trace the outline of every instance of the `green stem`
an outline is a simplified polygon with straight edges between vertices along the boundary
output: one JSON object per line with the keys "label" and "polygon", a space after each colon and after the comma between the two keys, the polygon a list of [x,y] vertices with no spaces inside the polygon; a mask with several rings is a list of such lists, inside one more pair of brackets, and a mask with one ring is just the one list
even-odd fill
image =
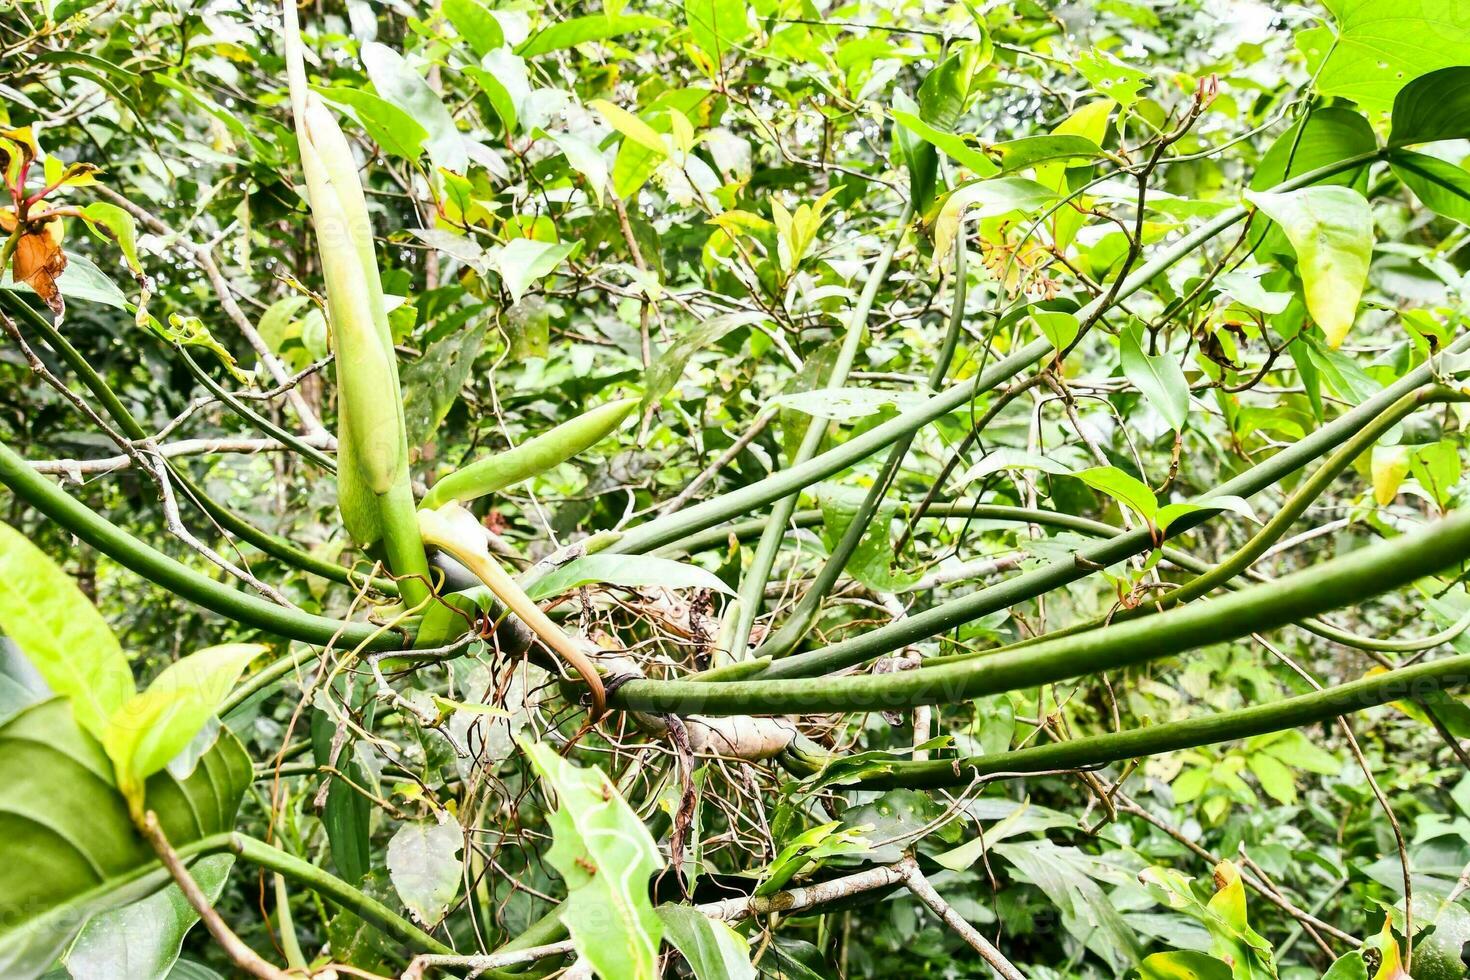
{"label": "green stem", "polygon": [[384,905],[341,879],[306,861],[247,835],[236,833],[224,833],[203,838],[177,849],[185,860],[212,853],[230,853],[306,887],[355,914],[375,927],[419,952],[452,955],[454,951]]}
{"label": "green stem", "polygon": [[[618,553],[644,553],[771,503],[838,472],[954,410],[1026,369],[1053,351],[1051,343],[1043,338],[1027,345],[968,380],[806,462],[774,474],[748,486],[643,524],[624,534],[609,550]],[[1112,303],[1119,302],[1146,286],[1152,279],[1246,217],[1250,209],[1240,207],[1228,209],[1181,238],[1128,276],[1114,293]],[[1271,191],[1280,192],[1299,188],[1380,158],[1384,152],[1376,150],[1338,161],[1276,185]],[[1079,319],[1087,319],[1103,309],[1104,298],[1098,298],[1077,311]]]}
{"label": "green stem", "polygon": [[1153,616],[977,660],[899,673],[777,680],[736,681],[714,684],[685,681],[632,681],[619,688],[610,700],[615,707],[660,713],[732,715],[736,714],[852,712],[905,709],[924,704],[950,704],[1011,690],[1029,688],[1077,676],[1126,667],[1257,632],[1263,632],[1406,585],[1470,557],[1470,510],[1453,515],[1413,534],[1377,544],[1271,582]]}
{"label": "green stem", "polygon": [[35,471],[9,447],[0,442],[0,481],[30,505],[112,559],[179,597],[227,617],[243,625],[320,646],[354,647],[364,643],[369,650],[394,649],[402,645],[401,637],[368,624],[340,621],[281,606],[255,595],[245,593],[200,574],[136,538],[85,506]]}
{"label": "green stem", "polygon": [[[995,611],[1039,596],[1086,576],[1098,567],[1106,567],[1155,547],[1155,531],[1145,526],[1079,552],[1075,560],[1056,562],[939,605],[867,633],[771,664],[763,677],[805,677],[834,671],[899,649]],[[1223,495],[1251,496],[1345,441],[1414,390],[1430,382],[1435,377],[1432,365],[1427,363],[1409,372],[1394,384],[1285,449],[1198,498],[1202,502]],[[1219,513],[1218,508],[1188,514],[1171,524],[1165,536],[1174,538]],[[1470,332],[1448,347],[1452,353],[1470,349]]]}
{"label": "green stem", "polygon": [[171,346],[180,355],[191,374],[216,398],[229,408],[238,417],[263,433],[294,449],[313,463],[330,473],[336,473],[336,462],[320,450],[306,443],[293,434],[260,415],[223,387],[200,366],[182,343],[175,343]]}
{"label": "green stem", "polygon": [[[362,588],[365,583],[386,594],[397,595],[397,587],[393,580],[355,575],[351,569],[317,558],[286,540],[259,529],[214,500],[175,461],[167,461],[170,469],[188,496],[216,523],[268,555],[296,568],[356,588]],[[141,424],[120,400],[112,388],[59,330],[37,310],[9,291],[0,291],[0,302],[39,333],[93,394],[124,435],[135,440],[146,439],[148,434]]]}
{"label": "green stem", "polygon": [[[1114,623],[1151,615],[1205,595],[1247,572],[1251,565],[1270,548],[1349,465],[1389,430],[1417,409],[1438,402],[1470,400],[1470,396],[1436,385],[1425,385],[1406,394],[1356,432],[1286,499],[1276,514],[1240,548],[1226,559],[1184,584],[1142,604],[1011,645],[1008,649],[1032,646],[1041,641],[1084,632]],[[1424,640],[1395,641],[1401,643],[1418,644]]]}
{"label": "green stem", "polygon": [[[751,629],[764,603],[765,591],[775,560],[785,538],[787,524],[799,501],[799,491],[778,499],[773,506],[771,516],[741,582],[735,620],[729,640],[731,654],[744,659]],[[839,388],[845,384],[867,329],[867,321],[879,290],[886,281],[888,269],[913,215],[913,203],[908,201],[904,206],[893,235],[876,259],[849,319],[839,352],[825,381],[825,388]],[[816,456],[829,427],[827,419],[811,418],[792,460],[792,466],[800,466]]]}
{"label": "green stem", "polygon": [[1225,742],[1318,723],[1394,701],[1420,699],[1440,691],[1470,685],[1470,653],[1376,674],[1340,685],[1269,703],[1197,718],[968,758],[893,763],[893,771],[860,781],[862,789],[901,787],[921,788],[968,784],[975,776],[1033,773],[1098,767],[1108,763]]}
{"label": "green stem", "polygon": [[[839,579],[881,508],[882,502],[899,471],[916,434],[911,432],[901,436],[894,442],[882,467],[844,532],[785,623],[765,640],[751,655],[752,660],[762,657],[780,658],[790,653],[806,635],[819,612],[822,604]],[[941,350],[928,379],[930,390],[938,390],[947,374],[963,328],[966,291],[966,249],[964,235],[957,235],[954,247],[954,289],[950,319]]]}

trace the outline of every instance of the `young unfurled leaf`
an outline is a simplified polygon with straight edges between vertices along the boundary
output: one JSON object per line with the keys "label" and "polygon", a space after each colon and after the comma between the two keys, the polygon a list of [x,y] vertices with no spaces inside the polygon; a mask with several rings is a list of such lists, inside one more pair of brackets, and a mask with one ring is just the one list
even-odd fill
{"label": "young unfurled leaf", "polygon": [[267,648],[259,644],[231,644],[203,649],[170,665],[142,692],[132,696],[112,713],[100,740],[113,763],[119,789],[138,815],[141,811],[143,787],[148,777],[162,769],[196,737],[231,689],[246,665]]}
{"label": "young unfurled leaf", "polygon": [[1058,354],[1068,348],[1076,338],[1080,330],[1080,322],[1076,316],[1067,312],[1038,310],[1031,313],[1031,318],[1036,324],[1040,332],[1052,345]]}
{"label": "young unfurled leaf", "polygon": [[648,831],[601,769],[579,767],[561,757],[550,745],[538,743],[523,746],[533,765],[555,795],[556,808],[547,815],[555,839],[545,858],[562,877],[569,892],[562,916],[577,951],[604,977],[651,980],[657,977],[658,948],[665,929],[649,900],[648,879],[663,867],[663,861]]}
{"label": "young unfurled leaf", "polygon": [[1245,197],[1281,226],[1296,253],[1309,313],[1323,330],[1332,348],[1340,345],[1351,328],[1366,281],[1374,242],[1372,212],[1365,198],[1351,188],[1336,186],[1313,186],[1285,193],[1247,192]]}
{"label": "young unfurled leaf", "polygon": [[135,221],[132,214],[120,206],[106,201],[92,201],[82,209],[82,217],[90,228],[104,238],[115,242],[123,254],[130,271],[136,276],[142,275],[142,270],[137,246]]}
{"label": "young unfurled leaf", "polygon": [[52,691],[71,700],[72,711],[81,727],[100,739],[112,714],[135,692],[131,668],[112,630],[70,577],[20,532],[0,522],[0,630],[17,644]]}

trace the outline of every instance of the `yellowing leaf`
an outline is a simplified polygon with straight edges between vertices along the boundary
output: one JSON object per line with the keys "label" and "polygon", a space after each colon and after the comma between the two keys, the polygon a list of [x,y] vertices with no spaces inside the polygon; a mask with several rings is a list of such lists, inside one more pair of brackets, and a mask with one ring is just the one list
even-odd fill
{"label": "yellowing leaf", "polygon": [[660,156],[667,156],[667,147],[662,137],[647,123],[637,116],[606,100],[596,99],[587,104],[594,109],[618,132],[631,141]]}
{"label": "yellowing leaf", "polygon": [[100,738],[110,716],[135,692],[131,669],[112,630],[70,577],[20,532],[0,522],[0,630],[14,642],[54,692],[71,700],[71,712],[80,726]]}
{"label": "yellowing leaf", "polygon": [[1371,456],[1371,472],[1375,501],[1380,506],[1386,506],[1394,500],[1403,481],[1408,475],[1411,465],[1411,456],[1406,446],[1374,446]]}
{"label": "yellowing leaf", "polygon": [[143,801],[143,788],[148,777],[166,767],[201,731],[235,683],[245,666],[267,648],[259,644],[232,644],[206,648],[167,667],[144,692],[132,696],[112,714],[102,735],[102,746],[113,763],[118,786],[137,816]]}
{"label": "yellowing leaf", "polygon": [[1247,199],[1280,225],[1296,253],[1309,313],[1323,330],[1332,348],[1341,345],[1352,325],[1366,280],[1373,247],[1373,222],[1370,206],[1360,193],[1344,186],[1313,186],[1286,193],[1246,192]]}

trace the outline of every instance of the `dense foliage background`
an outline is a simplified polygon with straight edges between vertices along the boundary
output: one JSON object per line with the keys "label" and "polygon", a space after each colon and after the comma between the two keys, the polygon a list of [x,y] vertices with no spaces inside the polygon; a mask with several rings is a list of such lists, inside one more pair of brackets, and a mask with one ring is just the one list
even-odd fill
{"label": "dense foliage background", "polygon": [[[621,396],[641,399],[625,425],[585,453],[472,504],[513,572],[599,532],[629,529],[790,467],[814,417],[828,447],[847,443],[1044,336],[1063,349],[919,430],[869,531],[797,643],[814,650],[1060,560],[1087,546],[1086,528],[972,513],[971,503],[1041,509],[1131,528],[1155,526],[1154,506],[1200,497],[1388,386],[1456,338],[1464,317],[1470,201],[1463,119],[1417,149],[1421,171],[1377,157],[1399,91],[1425,73],[1470,62],[1470,13],[1448,1],[959,3],[714,0],[593,7],[467,0],[320,1],[300,7],[311,85],[339,118],[361,164],[398,362],[414,476],[420,487]],[[1470,710],[1449,696],[1379,706],[1333,722],[1090,769],[887,790],[710,745],[699,752],[621,712],[589,732],[575,690],[491,641],[385,680],[343,651],[231,705],[224,717],[257,768],[236,826],[388,903],[460,953],[486,952],[523,933],[567,896],[549,786],[516,740],[556,747],[579,766],[603,769],[682,874],[658,879],[659,900],[703,902],[890,865],[914,849],[942,900],[1029,978],[1120,977],[1160,952],[1143,977],[1321,977],[1336,958],[1369,944],[1338,976],[1391,977],[1410,884],[1413,977],[1461,977],[1470,924]],[[214,502],[328,563],[371,569],[342,530],[331,474],[279,434],[331,451],[337,371],[288,98],[279,7],[251,0],[0,3],[0,111],[12,160],[28,136],[52,163],[26,189],[65,209],[59,329],[170,458]],[[981,755],[1260,704],[1469,644],[1464,589],[1449,578],[1332,613],[1322,632],[1289,627],[1133,667],[925,709],[795,716],[806,752]],[[686,569],[611,573],[562,589],[552,613],[594,648],[625,650],[647,676],[673,676],[738,660],[787,621],[885,466],[882,451],[805,491],[749,601],[764,506],[725,514],[736,524],[659,552]],[[361,619],[389,598],[307,573],[225,533],[178,480],[147,471],[80,408],[97,404],[33,322],[9,306],[0,354],[0,438],[87,505],[206,576],[336,619]],[[1296,571],[1448,514],[1463,497],[1461,405],[1425,410],[1353,461],[1252,568],[1258,578]],[[986,976],[981,953],[899,884],[806,915],[757,917],[738,932],[761,976]],[[156,587],[7,494],[1,515],[65,567],[113,627],[141,682],[193,649],[249,639],[302,651]],[[1365,159],[1326,180],[1367,202],[1374,242],[1362,301],[1335,337],[1320,304],[1353,291],[1353,246],[1312,259],[1263,214],[1201,242],[1125,300],[1110,295],[1127,276],[1254,192],[1360,153]],[[224,921],[265,958],[397,976],[405,951],[327,897],[239,861],[216,900]],[[856,668],[881,672],[1008,643],[1137,607],[1186,574],[1158,550],[1002,605]],[[1210,563],[1237,550],[1301,483],[1295,473],[1174,542]],[[157,908],[65,965],[73,976],[141,976],[141,945],[186,910]],[[199,978],[239,969],[202,928],[156,974]],[[666,949],[666,975],[736,976],[749,967],[690,963]],[[843,345],[855,308],[867,316],[848,372]],[[561,952],[531,969],[581,969]],[[32,316],[53,313],[21,287]]]}

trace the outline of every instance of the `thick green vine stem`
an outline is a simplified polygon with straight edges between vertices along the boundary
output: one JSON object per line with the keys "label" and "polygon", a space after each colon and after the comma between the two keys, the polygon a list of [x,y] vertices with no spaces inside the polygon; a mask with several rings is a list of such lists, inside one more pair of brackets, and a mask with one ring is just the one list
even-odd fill
{"label": "thick green vine stem", "polygon": [[[775,501],[771,516],[740,584],[739,603],[730,642],[731,649],[743,653],[747,647],[752,626],[764,603],[764,593],[776,558],[786,533],[786,526],[799,501],[799,491]],[[867,320],[879,290],[886,281],[888,269],[901,241],[907,233],[914,209],[911,201],[906,203],[898,219],[895,231],[874,262],[858,300],[851,312],[838,354],[824,382],[825,388],[838,388],[845,384],[867,329]],[[830,427],[827,419],[813,417],[809,422],[792,460],[793,466],[799,466],[815,457]]]}
{"label": "thick green vine stem", "polygon": [[1470,511],[1462,511],[1410,535],[1377,544],[1268,583],[1149,617],[976,660],[899,673],[777,680],[761,679],[710,684],[686,681],[632,681],[619,688],[609,702],[617,708],[668,714],[799,714],[903,709],[925,704],[947,704],[1147,662],[1198,647],[1272,629],[1403,586],[1470,558]]}
{"label": "thick green vine stem", "polygon": [[87,543],[143,577],[178,596],[246,626],[320,646],[359,647],[369,650],[395,649],[404,644],[401,636],[366,623],[340,621],[289,608],[238,590],[199,573],[136,538],[83,505],[40,474],[10,448],[0,442],[0,481],[27,503]]}
{"label": "thick green vine stem", "polygon": [[1109,763],[1224,742],[1314,724],[1390,702],[1421,699],[1447,689],[1470,686],[1470,653],[1370,675],[1354,681],[1278,701],[1196,718],[980,756],[919,762],[901,761],[883,764],[892,770],[860,779],[856,785],[862,789],[927,788],[968,784],[976,777],[1013,775],[1099,767]]}
{"label": "thick green vine stem", "polygon": [[[170,471],[179,482],[186,497],[194,502],[208,517],[225,531],[234,534],[273,558],[299,569],[359,589],[365,584],[387,595],[398,595],[397,583],[388,578],[371,578],[315,556],[284,539],[259,529],[216,501],[174,461],[166,461]],[[146,439],[148,433],[92,365],[44,315],[11,291],[0,291],[0,304],[40,334],[51,348],[61,357],[98,401],[122,433],[130,439]]]}
{"label": "thick green vine stem", "polygon": [[[1079,623],[1053,633],[1027,639],[1011,645],[1008,649],[1016,649],[1065,635],[1073,635],[1114,623],[1147,616],[1203,596],[1244,574],[1257,559],[1266,552],[1349,465],[1388,431],[1417,409],[1436,403],[1468,400],[1470,396],[1439,385],[1426,385],[1403,396],[1359,430],[1293,491],[1280,508],[1246,543],[1224,560],[1180,586],[1136,606],[1119,610],[1110,616]],[[983,652],[968,656],[984,656]]]}
{"label": "thick green vine stem", "polygon": [[[831,672],[899,649],[995,611],[1041,595],[1156,546],[1155,531],[1141,527],[1079,552],[1076,560],[1054,562],[861,635],[773,663],[763,677],[807,677]],[[1251,496],[1344,442],[1408,394],[1434,380],[1435,366],[1428,362],[1405,374],[1399,381],[1290,446],[1199,497],[1206,506],[1209,498],[1228,495]],[[1164,537],[1173,539],[1219,513],[1219,508],[1186,514],[1169,526]],[[1461,335],[1446,351],[1451,354],[1470,350],[1470,334]]]}
{"label": "thick green vine stem", "polygon": [[[895,440],[879,473],[853,515],[851,521],[815,576],[805,593],[780,628],[771,633],[750,656],[778,658],[786,656],[801,642],[815,620],[826,597],[835,585],[866,534],[869,526],[881,510],[883,500],[900,469],[916,433],[910,432]],[[928,379],[930,389],[937,391],[946,377],[963,328],[967,290],[966,247],[964,236],[960,234],[954,244],[954,283],[950,318],[941,349]]]}
{"label": "thick green vine stem", "polygon": [[[800,464],[774,474],[741,489],[656,519],[628,531],[606,550],[616,553],[643,553],[751,511],[833,475],[963,405],[1033,365],[1055,349],[1044,337],[1023,347],[973,377],[878,426]],[[1157,254],[1127,277],[1113,294],[1114,304],[1145,287],[1153,278],[1248,216],[1250,209],[1239,207],[1225,210]],[[1381,158],[1385,151],[1377,150],[1349,157],[1292,178],[1272,188],[1277,193],[1306,186]],[[1077,310],[1076,316],[1084,320],[1105,307],[1102,297]]]}
{"label": "thick green vine stem", "polygon": [[276,872],[350,911],[390,936],[404,943],[414,952],[453,954],[452,950],[380,902],[313,864],[245,834],[225,833],[206,837],[179,848],[179,857],[190,860],[210,854],[231,853],[259,867]]}

